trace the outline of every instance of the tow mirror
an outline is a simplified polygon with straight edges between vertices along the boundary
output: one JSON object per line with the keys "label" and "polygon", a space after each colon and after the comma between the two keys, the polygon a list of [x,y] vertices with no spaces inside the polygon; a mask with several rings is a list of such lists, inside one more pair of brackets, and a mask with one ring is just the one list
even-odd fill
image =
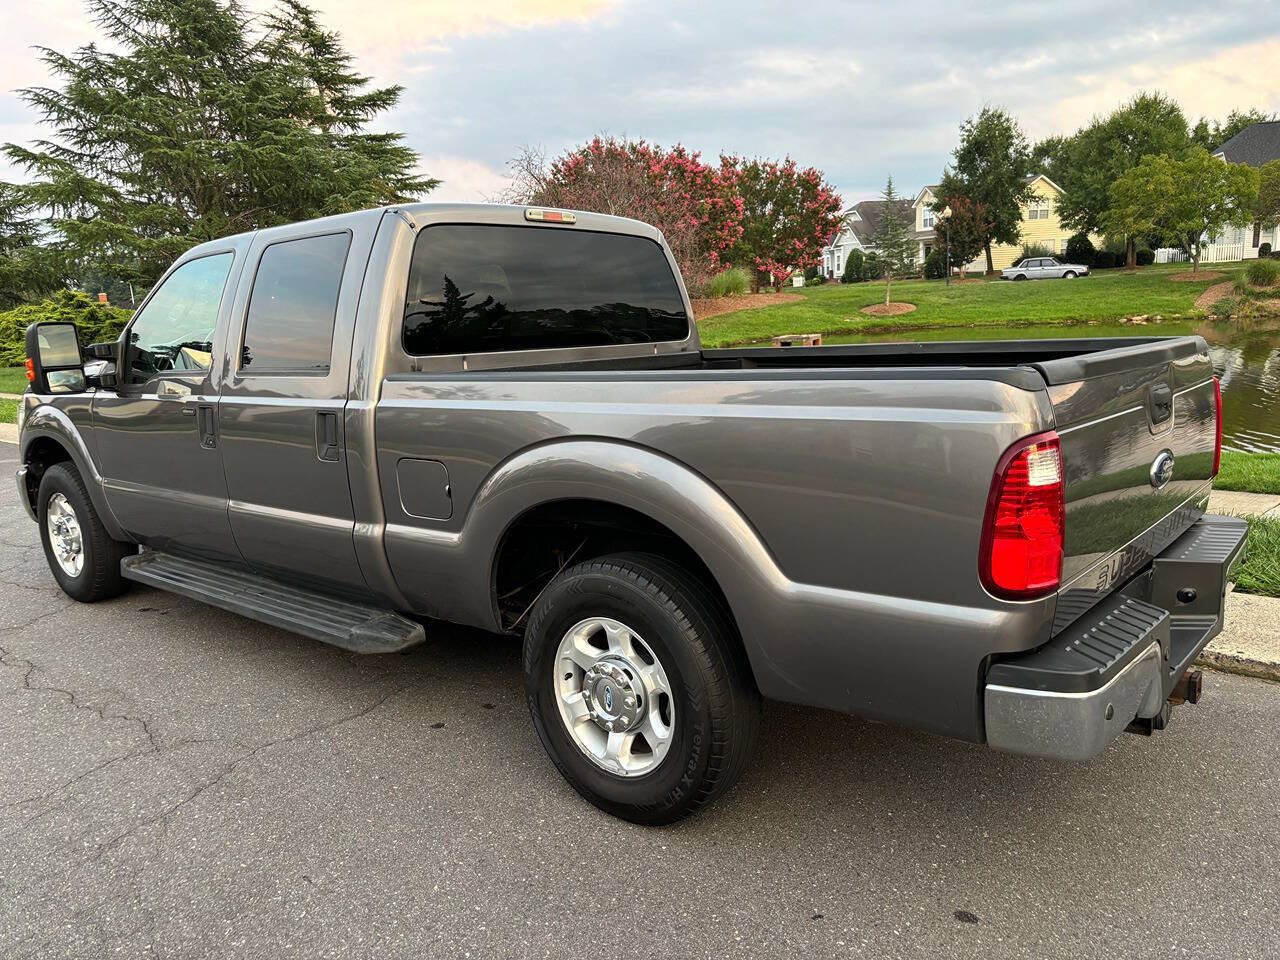
{"label": "tow mirror", "polygon": [[88,385],[92,387],[115,387],[118,382],[118,357],[119,345],[118,340],[88,344],[84,349],[84,354],[89,359],[84,368]]}
{"label": "tow mirror", "polygon": [[66,394],[83,392],[87,385],[83,367],[83,359],[75,324],[70,322],[39,322],[30,325],[26,330],[25,339],[27,376],[33,392],[40,394]]}

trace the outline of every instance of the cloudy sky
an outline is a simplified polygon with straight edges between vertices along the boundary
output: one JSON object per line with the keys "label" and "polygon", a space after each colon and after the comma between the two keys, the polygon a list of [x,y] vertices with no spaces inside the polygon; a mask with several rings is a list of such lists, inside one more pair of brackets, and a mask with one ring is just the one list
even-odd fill
{"label": "cloudy sky", "polygon": [[[1280,112],[1280,5],[1274,2],[1054,3],[721,3],[648,0],[313,0],[327,25],[341,32],[365,73],[407,88],[387,127],[402,130],[423,158],[423,170],[446,181],[431,199],[482,200],[502,190],[507,159],[522,145],[538,145],[553,153],[601,132],[683,143],[712,157],[723,151],[746,155],[791,156],[822,169],[849,203],[876,194],[890,172],[906,194],[935,179],[955,143],[957,124],[989,102],[1012,109],[1032,139],[1069,131],[1142,89],[1161,89],[1175,96],[1191,119],[1251,107]],[[39,44],[65,51],[94,38],[79,0],[42,0],[38,3],[7,2],[0,20],[0,140],[26,142],[39,133],[30,112],[12,91],[48,80],[30,47]]]}

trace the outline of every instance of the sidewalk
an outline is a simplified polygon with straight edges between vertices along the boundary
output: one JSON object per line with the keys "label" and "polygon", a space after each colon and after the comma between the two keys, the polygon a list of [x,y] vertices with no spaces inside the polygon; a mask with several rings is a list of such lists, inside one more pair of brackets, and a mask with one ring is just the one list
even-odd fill
{"label": "sidewalk", "polygon": [[1230,491],[1214,491],[1210,494],[1209,513],[1241,516],[1250,515],[1280,515],[1280,494],[1260,494]]}

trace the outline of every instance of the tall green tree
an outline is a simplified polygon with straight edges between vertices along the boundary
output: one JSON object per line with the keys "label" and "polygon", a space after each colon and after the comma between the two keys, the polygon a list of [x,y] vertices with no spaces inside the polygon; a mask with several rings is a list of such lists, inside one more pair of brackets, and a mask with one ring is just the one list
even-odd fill
{"label": "tall green tree", "polygon": [[45,244],[44,230],[40,218],[18,188],[0,183],[0,311],[38,299],[42,295],[61,287],[60,257],[56,251]]}
{"label": "tall green tree", "polygon": [[1280,158],[1262,166],[1259,171],[1259,181],[1258,198],[1254,209],[1255,225],[1255,234],[1261,229],[1269,229],[1280,224]]}
{"label": "tall green tree", "polygon": [[397,133],[370,133],[368,123],[398,102],[400,87],[371,88],[369,79],[354,71],[337,35],[322,28],[309,8],[296,0],[286,0],[258,20],[233,0],[87,0],[90,12],[107,44],[86,46],[68,54],[41,47],[42,57],[58,85],[20,91],[52,133],[30,147],[8,143],[3,151],[32,178],[21,190],[25,201],[52,212],[51,226],[60,233],[70,259],[120,279],[149,285],[173,258],[195,244],[224,235],[290,221],[413,199],[439,183],[416,172],[418,158]]}
{"label": "tall green tree", "polygon": [[[1101,231],[1103,218],[1111,203],[1111,186],[1149,155],[1183,156],[1190,145],[1186,119],[1176,102],[1160,93],[1142,93],[1104,118],[1096,118],[1073,137],[1066,151],[1060,179],[1054,178],[1066,193],[1058,200],[1058,213],[1063,224],[1075,233],[1095,233]],[[1135,267],[1138,233],[1126,233],[1124,237],[1128,267]]]}
{"label": "tall green tree", "polygon": [[1026,137],[1017,123],[1006,110],[987,106],[975,117],[970,117],[961,125],[959,146],[955,149],[949,176],[944,174],[943,193],[958,194],[983,205],[990,226],[983,247],[986,256],[988,273],[994,272],[991,248],[994,241],[1013,245],[1019,243],[1023,204],[1031,197],[1028,178],[1032,171],[1031,152]]}
{"label": "tall green tree", "polygon": [[891,283],[894,276],[903,276],[914,260],[916,245],[911,234],[902,198],[896,193],[892,176],[889,176],[882,194],[883,208],[873,241],[878,258],[878,268],[886,281],[885,304],[890,304]]}
{"label": "tall green tree", "polygon": [[1150,234],[1182,247],[1193,259],[1193,272],[1197,271],[1206,239],[1212,241],[1228,225],[1242,226],[1251,222],[1257,206],[1259,177],[1258,171],[1244,164],[1226,163],[1210,155],[1203,147],[1195,146],[1185,156],[1151,155],[1129,170],[1112,185],[1110,204],[1100,223],[1107,233],[1134,235]]}

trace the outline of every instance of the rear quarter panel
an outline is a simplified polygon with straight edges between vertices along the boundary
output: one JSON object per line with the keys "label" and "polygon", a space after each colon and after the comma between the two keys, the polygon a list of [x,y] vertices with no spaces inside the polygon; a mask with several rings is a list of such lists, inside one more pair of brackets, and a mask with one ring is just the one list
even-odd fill
{"label": "rear quarter panel", "polygon": [[[744,632],[762,690],[768,695],[894,719],[977,740],[976,695],[982,659],[995,649],[1023,649],[1046,639],[1053,599],[1014,605],[988,597],[977,578],[979,538],[994,465],[1009,443],[1050,425],[1045,393],[981,379],[859,377],[846,371],[676,371],[659,373],[522,373],[393,376],[385,380],[376,412],[377,457],[386,520],[385,548],[400,589],[416,609],[431,615],[491,627],[497,622],[472,605],[476,596],[490,597],[490,583],[456,581],[441,565],[440,555],[497,547],[467,542],[475,496],[501,465],[539,446],[588,439],[656,455],[719,492],[744,523],[739,539],[758,538],[781,574],[776,584],[733,568],[721,584]],[[452,496],[451,517],[433,520],[407,515],[397,485],[397,463],[406,456],[440,461],[448,470]],[[572,495],[610,499],[610,490],[594,481]],[[903,717],[903,695],[924,703],[916,718]],[[717,557],[702,557],[718,578]],[[705,525],[725,525],[715,516],[705,516]]]}

